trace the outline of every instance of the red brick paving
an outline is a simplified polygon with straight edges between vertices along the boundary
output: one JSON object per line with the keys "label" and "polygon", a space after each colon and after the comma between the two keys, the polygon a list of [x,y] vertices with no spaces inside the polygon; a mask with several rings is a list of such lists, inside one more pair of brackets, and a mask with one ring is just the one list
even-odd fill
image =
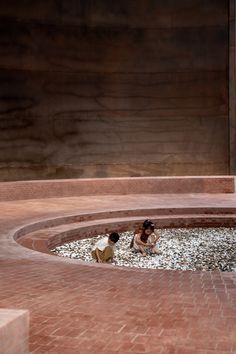
{"label": "red brick paving", "polygon": [[29,309],[31,318],[30,329],[30,349],[32,354],[91,354],[95,353],[108,354],[144,353],[155,354],[217,354],[236,353],[236,277],[234,273],[205,272],[123,269],[105,265],[97,266],[85,265],[72,260],[55,257],[27,249],[17,244],[12,238],[13,232],[23,225],[50,218],[87,212],[145,208],[172,207],[210,207],[236,208],[236,194],[192,195],[151,195],[103,196],[20,201],[0,203],[0,222],[1,226],[0,253],[1,276],[0,283],[0,306],[4,308]]}

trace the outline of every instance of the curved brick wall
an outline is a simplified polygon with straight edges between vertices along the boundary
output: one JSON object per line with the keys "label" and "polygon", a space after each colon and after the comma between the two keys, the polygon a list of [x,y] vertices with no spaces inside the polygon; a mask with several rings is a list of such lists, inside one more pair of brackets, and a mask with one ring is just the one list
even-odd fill
{"label": "curved brick wall", "polygon": [[75,215],[46,220],[24,226],[16,231],[13,236],[18,243],[25,247],[46,253],[50,253],[50,249],[67,242],[83,238],[88,238],[98,234],[109,233],[115,230],[119,232],[135,229],[147,218],[151,218],[158,226],[158,228],[179,227],[235,227],[236,223],[236,208],[212,208],[208,207],[202,208],[183,208],[168,208],[125,210],[95,213]]}

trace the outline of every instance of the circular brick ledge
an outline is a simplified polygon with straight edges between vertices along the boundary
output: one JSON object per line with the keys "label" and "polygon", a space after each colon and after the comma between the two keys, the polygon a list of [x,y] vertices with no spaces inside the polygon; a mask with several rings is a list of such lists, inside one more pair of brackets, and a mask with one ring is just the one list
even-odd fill
{"label": "circular brick ledge", "polygon": [[124,210],[120,210],[80,214],[60,217],[41,221],[26,225],[17,230],[13,236],[17,243],[32,250],[54,255],[56,255],[50,251],[54,248],[64,243],[79,239],[91,237],[98,234],[107,233],[114,231],[122,232],[133,229],[142,223],[144,219],[149,218],[155,222],[158,228],[193,227],[236,227],[236,208],[205,208],[175,208]]}

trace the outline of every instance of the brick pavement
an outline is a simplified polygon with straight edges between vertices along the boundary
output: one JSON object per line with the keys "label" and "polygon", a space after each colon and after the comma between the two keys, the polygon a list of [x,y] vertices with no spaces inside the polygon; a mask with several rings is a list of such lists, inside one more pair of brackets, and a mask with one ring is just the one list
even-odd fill
{"label": "brick pavement", "polygon": [[236,208],[236,194],[219,194],[209,195],[205,194],[167,195],[155,195],[100,196],[41,199],[36,200],[0,202],[0,223],[1,227],[0,254],[1,277],[0,282],[0,306],[4,308],[26,309],[30,310],[30,350],[32,354],[68,354],[91,354],[95,353],[108,354],[118,353],[181,354],[217,354],[236,353],[236,276],[232,273],[123,269],[107,265],[86,265],[74,260],[67,260],[30,250],[19,245],[12,239],[13,232],[24,225],[46,219],[92,212],[127,209],[154,208],[202,208],[207,207]]}

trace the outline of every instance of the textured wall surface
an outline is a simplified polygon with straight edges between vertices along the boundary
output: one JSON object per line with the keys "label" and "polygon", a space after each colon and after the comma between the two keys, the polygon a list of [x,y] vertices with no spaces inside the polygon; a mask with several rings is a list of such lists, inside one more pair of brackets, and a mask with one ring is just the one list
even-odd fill
{"label": "textured wall surface", "polygon": [[236,61],[236,48],[235,44],[236,36],[236,26],[235,22],[236,16],[236,7],[235,0],[229,0],[229,32],[229,118],[230,152],[230,173],[236,176],[236,67],[235,69]]}
{"label": "textured wall surface", "polygon": [[229,166],[228,97],[228,0],[129,0],[109,1],[76,0],[20,1],[0,2],[0,180],[55,178],[123,176],[158,175],[194,175],[227,174]]}

